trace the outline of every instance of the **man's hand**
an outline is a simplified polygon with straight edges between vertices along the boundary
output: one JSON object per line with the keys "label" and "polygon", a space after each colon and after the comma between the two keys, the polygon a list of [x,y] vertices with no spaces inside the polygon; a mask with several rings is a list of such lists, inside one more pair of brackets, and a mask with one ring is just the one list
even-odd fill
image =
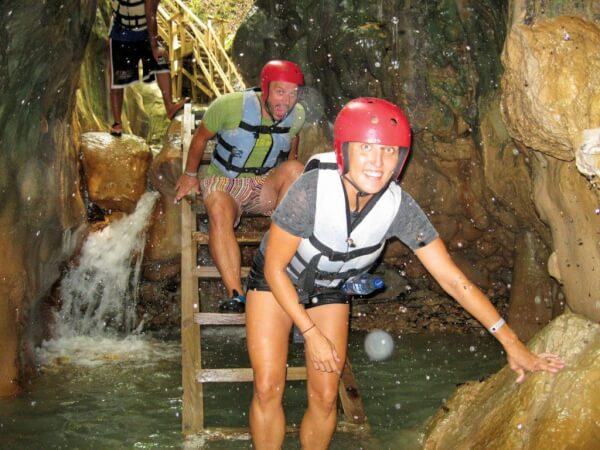
{"label": "man's hand", "polygon": [[152,46],[152,50],[153,56],[156,62],[160,64],[162,63],[161,60],[162,58],[166,62],[168,58],[168,56],[167,51],[163,48],[157,45],[158,46]]}
{"label": "man's hand", "polygon": [[176,192],[174,202],[177,203],[190,192],[196,194],[200,194],[200,187],[198,178],[183,174],[179,179],[175,186]]}

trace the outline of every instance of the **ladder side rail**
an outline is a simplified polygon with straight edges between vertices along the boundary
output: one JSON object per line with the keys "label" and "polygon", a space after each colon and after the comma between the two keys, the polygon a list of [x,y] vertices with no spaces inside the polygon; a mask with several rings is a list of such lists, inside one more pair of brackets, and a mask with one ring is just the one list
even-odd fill
{"label": "ladder side rail", "polygon": [[[192,210],[190,202],[185,199],[181,202],[182,213],[181,218],[182,237],[181,260],[181,340],[183,403],[182,408],[182,429],[184,436],[196,433],[204,427],[203,385],[196,382],[196,373],[201,369],[201,345],[200,326],[195,323],[194,315],[199,312],[200,301],[197,283],[197,279],[193,276],[192,272],[196,265],[197,251],[197,245],[192,240],[192,231],[195,231],[195,215]],[[192,136],[193,120],[194,120],[190,104],[185,104],[182,126],[182,163],[184,171],[188,151]]]}
{"label": "ladder side rail", "polygon": [[368,425],[368,422],[362,398],[358,389],[358,385],[355,378],[350,360],[351,359],[347,356],[340,381],[338,393],[346,421],[353,424]]}

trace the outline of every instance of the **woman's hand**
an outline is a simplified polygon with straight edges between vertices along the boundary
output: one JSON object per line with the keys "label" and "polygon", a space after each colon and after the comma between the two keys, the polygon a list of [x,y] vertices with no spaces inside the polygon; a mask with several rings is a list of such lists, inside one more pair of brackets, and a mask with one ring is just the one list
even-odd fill
{"label": "woman's hand", "polygon": [[556,373],[565,366],[564,362],[559,356],[552,353],[542,353],[538,355],[532,352],[521,342],[517,340],[509,346],[505,347],[507,354],[508,363],[510,368],[517,373],[516,383],[521,383],[525,378],[527,372],[545,371],[552,373]]}
{"label": "woman's hand", "polygon": [[314,326],[314,327],[304,333],[305,343],[306,349],[315,369],[324,372],[335,372],[341,375],[341,369],[339,368],[340,358],[334,344]]}

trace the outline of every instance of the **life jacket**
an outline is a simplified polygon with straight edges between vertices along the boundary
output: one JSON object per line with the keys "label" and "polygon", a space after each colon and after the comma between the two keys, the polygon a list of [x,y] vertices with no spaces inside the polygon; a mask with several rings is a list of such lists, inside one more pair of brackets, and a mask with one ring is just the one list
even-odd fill
{"label": "life jacket", "polygon": [[111,0],[113,11],[113,15],[114,21],[123,27],[135,31],[141,31],[147,29],[147,25],[144,0]]}
{"label": "life jacket", "polygon": [[310,293],[319,288],[337,288],[348,278],[367,271],[376,261],[383,250],[385,243],[384,239],[399,209],[401,201],[401,187],[392,181],[386,188],[373,196],[356,217],[350,212],[343,185],[335,161],[335,152],[316,155],[308,162],[305,170],[319,170],[318,174],[314,228],[312,235],[308,238],[303,238],[295,254],[287,268],[287,272],[294,284],[305,292]]}
{"label": "life jacket", "polygon": [[[287,159],[291,145],[290,130],[298,110],[296,105],[284,119],[270,126],[261,126],[262,116],[261,105],[255,90],[246,90],[243,94],[243,109],[242,118],[237,129],[222,130],[217,133],[217,140],[213,157],[213,162],[223,173],[232,178],[236,178],[242,173],[253,173],[257,175],[262,175],[266,173],[281,161]],[[246,164],[261,134],[271,134],[272,144],[260,167],[247,167]]]}

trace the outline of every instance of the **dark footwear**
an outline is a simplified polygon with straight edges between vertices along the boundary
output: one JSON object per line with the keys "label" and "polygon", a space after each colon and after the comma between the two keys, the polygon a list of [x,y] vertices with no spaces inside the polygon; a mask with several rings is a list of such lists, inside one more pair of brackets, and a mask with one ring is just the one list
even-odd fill
{"label": "dark footwear", "polygon": [[122,135],[122,127],[121,123],[117,122],[114,122],[112,126],[111,125],[110,134],[113,136],[117,137],[121,137]]}
{"label": "dark footwear", "polygon": [[177,105],[178,105],[174,112],[169,116],[168,117],[169,120],[173,120],[179,113],[183,111],[184,105],[189,102],[190,98],[186,97],[180,101]]}
{"label": "dark footwear", "polygon": [[219,304],[219,311],[223,313],[245,313],[245,296],[241,295],[234,289],[232,298],[223,302]]}

